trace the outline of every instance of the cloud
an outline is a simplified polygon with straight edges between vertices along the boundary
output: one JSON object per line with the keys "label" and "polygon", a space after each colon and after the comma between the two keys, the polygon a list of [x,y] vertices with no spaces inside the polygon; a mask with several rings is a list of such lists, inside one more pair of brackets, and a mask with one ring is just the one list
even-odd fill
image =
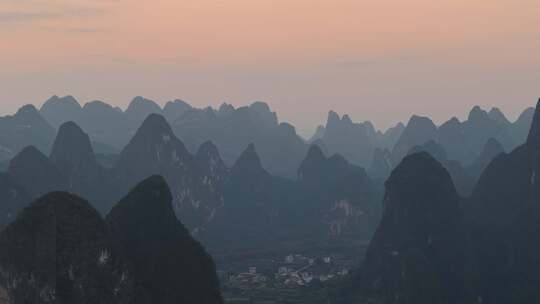
{"label": "cloud", "polygon": [[75,18],[87,18],[101,16],[109,12],[103,2],[78,1],[52,2],[48,1],[26,0],[14,1],[8,0],[0,5],[0,24],[5,25],[18,25],[31,23],[35,21]]}

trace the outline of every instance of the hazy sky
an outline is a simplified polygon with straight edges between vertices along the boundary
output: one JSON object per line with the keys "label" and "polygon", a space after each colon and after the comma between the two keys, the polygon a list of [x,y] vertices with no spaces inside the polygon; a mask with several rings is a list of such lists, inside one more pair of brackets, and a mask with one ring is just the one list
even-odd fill
{"label": "hazy sky", "polygon": [[280,115],[280,120],[293,122],[301,134],[311,133],[316,124],[324,122],[329,109],[348,114],[356,121],[371,119],[381,129],[399,120],[406,121],[412,113],[429,115],[440,121],[455,115],[462,118],[474,104],[500,107],[513,118],[526,107],[534,105],[540,93],[540,0],[534,0],[251,0],[0,0],[0,113],[11,112],[24,103],[40,103],[51,95],[72,94],[82,102],[99,99],[124,107],[135,95],[142,95],[162,103],[175,98],[181,98],[196,106],[219,105],[223,100],[239,106],[257,100],[267,101]]}

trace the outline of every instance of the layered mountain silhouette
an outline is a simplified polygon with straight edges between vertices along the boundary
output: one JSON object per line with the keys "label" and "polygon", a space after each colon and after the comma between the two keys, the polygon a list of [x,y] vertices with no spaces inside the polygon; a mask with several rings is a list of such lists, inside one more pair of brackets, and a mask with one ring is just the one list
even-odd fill
{"label": "layered mountain silhouette", "polygon": [[[540,294],[536,287],[540,281],[540,248],[534,240],[540,236],[540,192],[536,177],[539,168],[540,138],[540,100],[526,142],[509,153],[505,153],[503,145],[493,138],[487,140],[481,155],[466,171],[473,172],[483,171],[470,197],[460,200],[450,173],[433,156],[442,159],[440,151],[424,147],[425,151],[407,156],[395,169],[386,183],[385,208],[382,220],[370,246],[362,267],[345,285],[341,302],[392,303],[534,303],[540,301]],[[476,109],[472,115],[482,117],[479,122],[487,117],[505,125],[509,124],[496,110],[489,113]]]}
{"label": "layered mountain silhouette", "polygon": [[499,154],[485,169],[470,199],[468,212],[475,252],[477,287],[478,296],[487,302],[530,303],[540,301],[540,295],[535,287],[540,282],[539,269],[540,271],[539,248],[533,240],[540,235],[540,213],[538,209],[540,198],[538,194],[540,189],[536,177],[539,167],[538,157],[540,152],[540,101],[539,101],[527,141],[510,153]]}
{"label": "layered mountain silhouette", "polygon": [[384,202],[385,207],[380,224],[371,242],[363,265],[350,284],[349,289],[345,292],[348,302],[379,303],[462,303],[465,292],[465,237],[462,227],[462,218],[460,208],[460,200],[449,173],[439,162],[425,151],[407,156],[393,172],[387,181]]}
{"label": "layered mountain silhouette", "polygon": [[340,118],[337,113],[330,111],[328,117],[324,133],[321,140],[330,154],[340,154],[352,162],[359,165],[367,165],[373,156],[373,151],[375,147],[375,130],[373,126],[370,122],[358,123],[353,123],[348,115],[344,115]]}
{"label": "layered mountain silhouette", "polygon": [[271,174],[293,179],[296,175],[296,170],[308,148],[304,141],[297,135],[293,126],[286,123],[279,123],[275,112],[271,111],[267,104],[260,102],[255,102],[249,106],[236,108],[227,104],[223,104],[218,111],[209,108],[203,109],[193,109],[186,112],[172,123],[173,129],[177,135],[186,145],[189,151],[195,151],[204,142],[210,140],[217,146],[226,164],[231,167],[241,154],[247,145],[254,143],[257,147],[263,165]]}
{"label": "layered mountain silhouette", "polygon": [[[466,168],[458,161],[448,159],[448,156],[443,146],[434,140],[430,140],[423,145],[413,147],[409,153],[409,154],[413,154],[421,152],[426,152],[433,157],[444,166],[451,176],[454,183],[459,194],[465,197],[470,195],[476,183],[475,175]],[[485,158],[488,159],[490,155],[486,155]]]}
{"label": "layered mountain silhouette", "polygon": [[120,246],[128,261],[133,265],[134,285],[134,303],[188,303],[217,304],[223,302],[220,293],[219,285],[214,264],[211,258],[199,243],[192,238],[189,232],[178,220],[175,215],[172,204],[172,196],[165,180],[159,176],[152,176],[139,184],[111,210],[106,219],[115,242]]}
{"label": "layered mountain silhouette", "polygon": [[232,167],[224,185],[224,208],[216,217],[215,221],[211,224],[208,232],[204,237],[214,248],[235,247],[249,247],[264,246],[276,240],[279,236],[284,234],[289,229],[285,225],[284,209],[288,201],[293,186],[292,182],[282,178],[272,176],[263,168],[254,144],[249,144]]}
{"label": "layered mountain silhouette", "polygon": [[188,303],[215,304],[223,303],[213,261],[200,244],[192,238],[189,232],[177,219],[172,208],[172,197],[165,180],[157,175],[147,179],[137,186],[115,206],[104,221],[100,215],[89,203],[75,195],[64,192],[52,192],[34,201],[18,215],[16,220],[5,228],[0,234],[0,293],[7,303]]}
{"label": "layered mountain silhouette", "polygon": [[392,158],[394,163],[397,164],[408,154],[410,150],[416,146],[421,145],[431,140],[435,140],[437,137],[437,127],[428,117],[412,116],[403,132],[392,151]]}
{"label": "layered mountain silhouette", "polygon": [[225,178],[217,174],[225,173],[216,149],[203,147],[200,156],[196,157],[189,152],[181,141],[176,137],[171,128],[163,116],[156,114],[150,114],[129,143],[121,153],[113,174],[116,188],[125,191],[149,176],[157,174],[161,175],[167,180],[173,194],[173,206],[176,213],[191,230],[202,230],[208,222],[212,220],[213,216],[223,205],[223,195],[219,184]]}
{"label": "layered mountain silhouette", "polygon": [[298,171],[297,193],[293,201],[304,202],[298,205],[297,215],[304,214],[317,220],[313,221],[310,226],[303,227],[320,233],[335,237],[341,237],[352,234],[359,238],[369,240],[380,218],[379,190],[377,186],[368,176],[364,169],[348,162],[343,156],[336,154],[330,157],[326,157],[318,146],[312,145]]}
{"label": "layered mountain silhouette", "polygon": [[49,152],[51,143],[55,133],[54,129],[42,118],[34,106],[30,105],[26,105],[19,109],[16,114],[10,116],[0,117],[0,161],[6,161],[13,157],[25,147],[29,145],[33,145],[45,152]]}

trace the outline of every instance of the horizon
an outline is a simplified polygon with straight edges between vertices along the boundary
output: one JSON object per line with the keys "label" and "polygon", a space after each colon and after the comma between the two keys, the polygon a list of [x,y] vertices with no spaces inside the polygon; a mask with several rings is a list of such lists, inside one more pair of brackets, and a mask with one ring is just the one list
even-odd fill
{"label": "horizon", "polygon": [[438,123],[447,118],[449,113],[463,120],[471,106],[498,107],[510,118],[516,118],[522,110],[534,104],[539,94],[537,88],[540,77],[540,60],[536,55],[540,50],[539,15],[540,3],[533,0],[507,1],[440,1],[435,4],[424,0],[416,0],[400,3],[393,1],[306,1],[258,1],[232,0],[227,2],[208,0],[183,3],[167,0],[155,2],[137,1],[40,0],[18,1],[9,0],[0,4],[0,28],[5,46],[0,51],[0,82],[4,87],[0,111],[13,112],[19,104],[40,102],[52,95],[72,94],[80,100],[99,99],[124,108],[134,95],[150,96],[160,104],[177,96],[196,107],[217,106],[224,101],[237,107],[259,99],[271,104],[282,120],[293,123],[300,134],[309,134],[324,120],[328,109],[348,114],[356,121],[369,120],[383,130],[399,120],[405,122],[412,114],[429,116]]}
{"label": "horizon", "polygon": [[[255,100],[245,104],[237,105],[225,102],[222,103],[232,104],[236,109],[248,106],[256,102],[262,102],[268,105],[271,111],[277,113],[278,123],[287,123],[292,124],[299,136],[308,141],[315,133],[316,129],[320,126],[326,127],[327,115],[332,111],[337,113],[341,119],[344,115],[348,115],[351,119],[353,123],[358,123],[371,122],[376,130],[383,132],[401,123],[406,127],[411,117],[415,116],[428,117],[438,128],[439,126],[455,117],[461,122],[466,121],[469,113],[473,110],[474,107],[479,107],[483,110],[489,113],[492,109],[499,109],[508,120],[512,123],[516,122],[523,113],[527,111],[535,108],[535,103],[516,112],[515,115],[510,116],[505,110],[495,106],[484,106],[476,104],[466,111],[463,116],[451,115],[449,117],[436,120],[429,114],[423,114],[412,113],[407,119],[394,122],[385,127],[378,126],[374,121],[369,119],[358,120],[349,113],[343,113],[330,109],[326,111],[326,115],[323,120],[312,129],[299,129],[295,122],[283,120],[279,112],[272,107],[272,104],[262,100]],[[33,105],[39,111],[46,101],[55,96],[61,98],[70,96],[74,98],[82,108],[88,103],[99,101],[110,105],[116,107],[125,112],[129,105],[134,98],[141,97],[153,101],[162,109],[169,102],[180,100],[197,109],[202,109],[210,107],[217,111],[221,104],[215,105],[197,106],[181,98],[175,98],[171,100],[160,102],[146,96],[134,96],[126,105],[120,106],[113,104],[103,100],[93,99],[86,101],[81,101],[75,96],[67,94],[62,96],[54,95],[39,103],[27,103],[16,106],[12,112],[8,113],[3,113],[0,117],[15,114],[21,108],[27,105]]]}

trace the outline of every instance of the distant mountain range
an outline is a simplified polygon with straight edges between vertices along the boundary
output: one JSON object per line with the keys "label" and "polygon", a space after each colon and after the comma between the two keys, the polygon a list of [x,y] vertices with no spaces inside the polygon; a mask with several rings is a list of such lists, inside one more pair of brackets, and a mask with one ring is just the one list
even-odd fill
{"label": "distant mountain range", "polygon": [[464,123],[454,118],[438,127],[427,117],[413,116],[407,125],[398,124],[385,132],[376,131],[371,122],[355,123],[348,116],[330,112],[326,126],[320,127],[309,142],[299,137],[291,125],[279,122],[276,114],[261,101],[240,109],[224,103],[219,109],[197,109],[178,99],[161,108],[154,102],[137,96],[125,112],[98,101],[81,106],[73,97],[54,97],[48,100],[39,111],[33,106],[24,106],[14,115],[0,118],[0,154],[6,162],[0,176],[0,298],[15,303],[222,303],[215,265],[199,241],[212,251],[242,248],[265,248],[287,242],[337,240],[370,242],[366,256],[358,269],[338,288],[336,303],[456,304],[461,303],[540,303],[540,248],[535,241],[540,235],[540,186],[536,177],[540,166],[540,100],[535,109],[527,109],[516,122],[509,122],[499,110],[485,111],[476,106]]}
{"label": "distant mountain range", "polygon": [[[340,154],[352,163],[369,169],[368,173],[374,177],[388,177],[389,171],[379,167],[381,159],[391,160],[390,169],[394,168],[412,148],[432,140],[440,144],[445,150],[449,160],[460,162],[462,166],[469,166],[479,157],[488,140],[494,137],[508,152],[524,142],[532,119],[533,109],[528,109],[512,124],[499,109],[494,108],[487,112],[478,107],[472,109],[467,120],[463,122],[453,118],[438,127],[427,117],[413,116],[406,125],[399,123],[384,132],[376,130],[371,122],[356,123],[347,115],[340,116],[331,110],[325,126],[319,126],[311,139],[305,140],[298,136],[293,126],[287,123],[280,123],[276,114],[264,102],[256,102],[248,106],[236,108],[228,104],[223,104],[217,109],[210,108],[198,109],[181,100],[170,101],[162,109],[156,102],[139,96],[133,99],[125,111],[100,101],[93,101],[82,105],[72,96],[59,97],[54,96],[44,102],[38,112],[33,106],[26,106],[20,109],[16,115],[0,118],[0,162],[7,161],[28,145],[33,145],[46,154],[50,151],[55,132],[63,123],[73,121],[88,134],[99,162],[109,167],[113,166],[119,153],[128,143],[144,120],[152,113],[164,116],[175,134],[185,145],[188,150],[195,153],[201,144],[210,140],[216,145],[226,165],[231,167],[247,145],[253,142],[257,147],[263,165],[272,175],[295,179],[298,167],[306,154],[310,144],[317,144],[329,155]],[[391,158],[383,157],[386,149],[391,152]]]}
{"label": "distant mountain range", "polygon": [[[370,244],[366,258],[361,267],[340,290],[337,302],[346,303],[532,303],[540,302],[540,293],[537,288],[540,278],[540,247],[535,240],[540,236],[540,185],[536,177],[539,169],[540,137],[540,99],[525,143],[507,153],[499,153],[505,149],[495,139],[490,139],[483,149],[482,157],[473,165],[474,170],[483,171],[471,195],[460,199],[450,173],[436,158],[423,150],[405,157],[392,173],[386,182],[385,207],[380,224]],[[470,116],[486,117],[485,113],[476,109]],[[487,116],[498,117],[498,123],[505,123],[495,111]]]}

